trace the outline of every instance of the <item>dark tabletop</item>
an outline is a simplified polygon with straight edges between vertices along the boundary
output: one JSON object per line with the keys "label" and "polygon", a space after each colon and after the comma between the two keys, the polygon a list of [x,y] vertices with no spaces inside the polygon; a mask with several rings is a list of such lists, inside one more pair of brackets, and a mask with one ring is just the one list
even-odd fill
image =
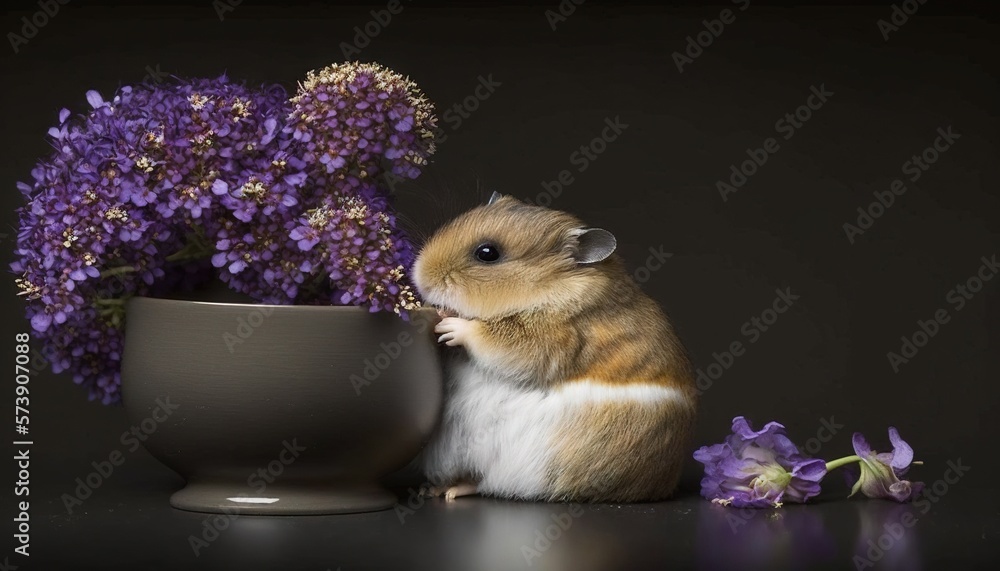
{"label": "dark tabletop", "polygon": [[839,483],[812,505],[788,505],[776,510],[736,510],[713,505],[688,490],[672,501],[627,505],[518,503],[478,497],[421,500],[410,487],[399,488],[400,502],[393,510],[357,515],[284,517],[230,516],[178,511],[168,506],[167,497],[182,481],[144,454],[136,453],[70,516],[57,496],[74,486],[67,474],[63,488],[39,489],[40,505],[35,506],[31,564],[22,569],[245,569],[306,570],[425,569],[431,571],[466,570],[562,569],[569,570],[630,569],[877,569],[911,571],[922,569],[985,568],[997,559],[996,541],[1000,528],[993,491],[969,487],[960,480],[932,502],[905,504],[874,500],[844,500],[848,486]]}

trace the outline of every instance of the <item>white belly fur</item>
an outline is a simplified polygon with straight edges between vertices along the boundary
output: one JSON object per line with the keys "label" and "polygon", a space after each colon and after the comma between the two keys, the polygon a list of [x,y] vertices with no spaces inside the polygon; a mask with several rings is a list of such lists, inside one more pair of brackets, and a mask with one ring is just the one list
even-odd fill
{"label": "white belly fur", "polygon": [[548,496],[550,471],[553,454],[552,438],[562,423],[573,418],[574,412],[583,405],[604,402],[634,402],[637,406],[669,400],[686,399],[681,392],[668,387],[646,384],[611,386],[584,380],[566,384],[549,391],[521,387],[507,379],[497,378],[464,361],[449,368],[450,386],[440,427],[423,454],[424,470],[433,483],[440,485],[451,485],[460,477],[470,477],[478,484],[481,494],[542,500]]}

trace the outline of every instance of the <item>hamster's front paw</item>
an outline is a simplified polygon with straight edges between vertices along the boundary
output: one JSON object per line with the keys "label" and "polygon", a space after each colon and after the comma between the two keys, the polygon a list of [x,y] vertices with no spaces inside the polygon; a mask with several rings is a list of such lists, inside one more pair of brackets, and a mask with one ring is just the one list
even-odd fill
{"label": "hamster's front paw", "polygon": [[457,317],[445,317],[436,325],[434,331],[440,335],[438,339],[438,343],[444,343],[449,346],[464,346],[469,339],[475,326],[475,322]]}

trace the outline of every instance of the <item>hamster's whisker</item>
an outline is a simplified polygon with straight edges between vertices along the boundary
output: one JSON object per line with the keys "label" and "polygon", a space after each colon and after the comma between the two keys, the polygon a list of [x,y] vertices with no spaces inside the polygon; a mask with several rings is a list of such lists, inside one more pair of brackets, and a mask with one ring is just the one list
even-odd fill
{"label": "hamster's whisker", "polygon": [[427,242],[428,236],[427,231],[419,226],[412,218],[402,213],[397,213],[396,215],[399,222],[405,233],[410,237],[411,242],[418,247]]}

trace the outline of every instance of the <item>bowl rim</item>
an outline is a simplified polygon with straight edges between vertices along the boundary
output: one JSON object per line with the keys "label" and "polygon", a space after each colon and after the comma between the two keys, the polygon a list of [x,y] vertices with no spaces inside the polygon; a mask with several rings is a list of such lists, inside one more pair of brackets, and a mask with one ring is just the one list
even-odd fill
{"label": "bowl rim", "polygon": [[[306,305],[222,302],[161,298],[135,295],[126,300],[126,309],[135,303],[167,306],[172,305],[181,305],[189,307],[195,305],[223,308],[271,308],[276,310],[291,311],[334,312],[368,313],[374,315],[392,313],[383,311],[373,313],[366,307],[350,305]],[[417,314],[432,313],[436,315],[436,307],[422,306],[413,310],[409,310],[410,315]]]}

